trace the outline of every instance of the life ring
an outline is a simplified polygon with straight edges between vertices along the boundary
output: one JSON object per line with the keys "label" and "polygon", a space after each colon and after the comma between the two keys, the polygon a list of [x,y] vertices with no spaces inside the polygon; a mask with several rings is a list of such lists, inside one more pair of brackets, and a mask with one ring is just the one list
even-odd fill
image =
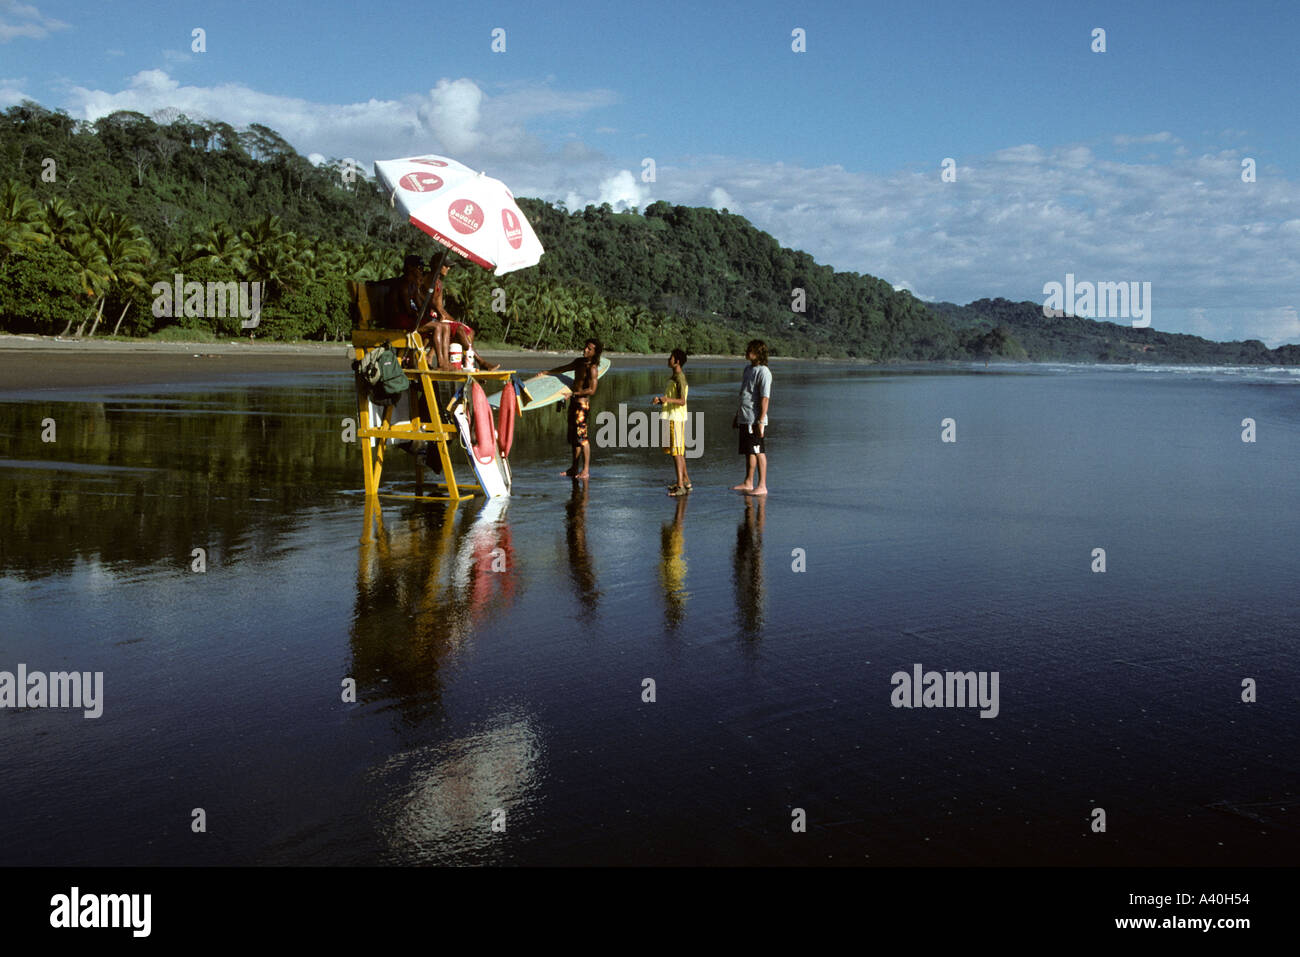
{"label": "life ring", "polygon": [[472,413],[474,440],[474,454],[481,464],[491,464],[496,458],[496,440],[492,420],[492,410],[484,391],[477,381],[473,381],[471,391]]}
{"label": "life ring", "polygon": [[507,382],[502,392],[499,409],[497,430],[498,434],[498,443],[503,456],[508,456],[512,445],[516,413],[515,387],[512,382]]}

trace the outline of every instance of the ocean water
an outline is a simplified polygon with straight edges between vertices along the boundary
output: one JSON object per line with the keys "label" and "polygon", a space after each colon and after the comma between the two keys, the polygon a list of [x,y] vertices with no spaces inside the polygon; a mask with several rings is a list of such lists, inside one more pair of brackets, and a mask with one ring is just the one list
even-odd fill
{"label": "ocean water", "polygon": [[[355,409],[350,375],[300,375],[257,387],[246,383],[0,397],[0,670],[103,672],[102,717],[53,708],[0,708],[0,864],[1288,864],[1300,850],[1300,650],[1300,381],[1292,370],[1038,366],[876,369],[829,363],[775,364],[766,501],[729,491],[744,473],[730,425],[741,369],[688,367],[702,454],[688,462],[695,489],[685,500],[666,496],[672,461],[656,448],[595,448],[590,482],[565,480],[564,416],[544,411],[523,418],[513,454],[515,494],[506,501],[452,506],[387,498],[366,510],[358,450],[340,437]],[[603,384],[592,408],[632,422],[667,381],[667,367],[622,361]],[[987,703],[921,696],[902,685],[915,671],[982,675]],[[399,459],[391,487],[409,491],[415,470]]]}

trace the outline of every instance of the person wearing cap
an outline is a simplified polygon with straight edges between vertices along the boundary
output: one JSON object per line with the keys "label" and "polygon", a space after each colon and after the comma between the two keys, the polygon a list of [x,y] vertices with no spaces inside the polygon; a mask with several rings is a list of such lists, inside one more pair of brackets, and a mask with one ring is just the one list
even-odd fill
{"label": "person wearing cap", "polygon": [[416,329],[419,324],[420,307],[427,294],[427,290],[422,258],[418,255],[407,255],[404,260],[402,276],[389,281],[389,294],[388,309],[393,328],[409,331]]}

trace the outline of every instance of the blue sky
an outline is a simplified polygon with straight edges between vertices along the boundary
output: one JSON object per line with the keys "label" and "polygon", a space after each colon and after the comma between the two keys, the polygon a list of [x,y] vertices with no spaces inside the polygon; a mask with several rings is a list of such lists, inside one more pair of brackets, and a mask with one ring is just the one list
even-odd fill
{"label": "blue sky", "polygon": [[[1071,4],[951,2],[793,5],[781,3],[384,3],[18,3],[0,0],[0,108],[28,97],[88,120],[123,107],[149,113],[168,106],[242,125],[258,121],[278,130],[305,155],[372,160],[439,151],[503,178],[516,192],[580,206],[592,201],[641,206],[655,200],[727,208],[835,268],[871,273],[926,298],[965,302],[985,295],[1043,301],[1043,284],[1065,280],[1152,282],[1152,326],[1213,337],[1300,343],[1300,188],[1297,184],[1300,4],[1122,3]],[[941,181],[941,162],[956,161],[956,182]],[[806,53],[791,50],[795,28],[806,31]],[[1244,158],[1256,163],[1256,182],[1241,181]],[[206,52],[191,50],[195,27],[205,30]],[[505,53],[491,50],[495,28],[505,30]],[[1091,51],[1097,27],[1105,29],[1106,52]],[[652,183],[642,178],[646,157],[656,164]]]}

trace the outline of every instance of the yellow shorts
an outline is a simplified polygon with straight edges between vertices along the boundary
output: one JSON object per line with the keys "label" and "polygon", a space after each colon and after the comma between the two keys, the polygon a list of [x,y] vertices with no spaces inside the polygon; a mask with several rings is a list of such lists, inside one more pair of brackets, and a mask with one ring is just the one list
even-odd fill
{"label": "yellow shorts", "polygon": [[664,453],[671,455],[685,455],[685,427],[683,423],[668,421],[668,440]]}

